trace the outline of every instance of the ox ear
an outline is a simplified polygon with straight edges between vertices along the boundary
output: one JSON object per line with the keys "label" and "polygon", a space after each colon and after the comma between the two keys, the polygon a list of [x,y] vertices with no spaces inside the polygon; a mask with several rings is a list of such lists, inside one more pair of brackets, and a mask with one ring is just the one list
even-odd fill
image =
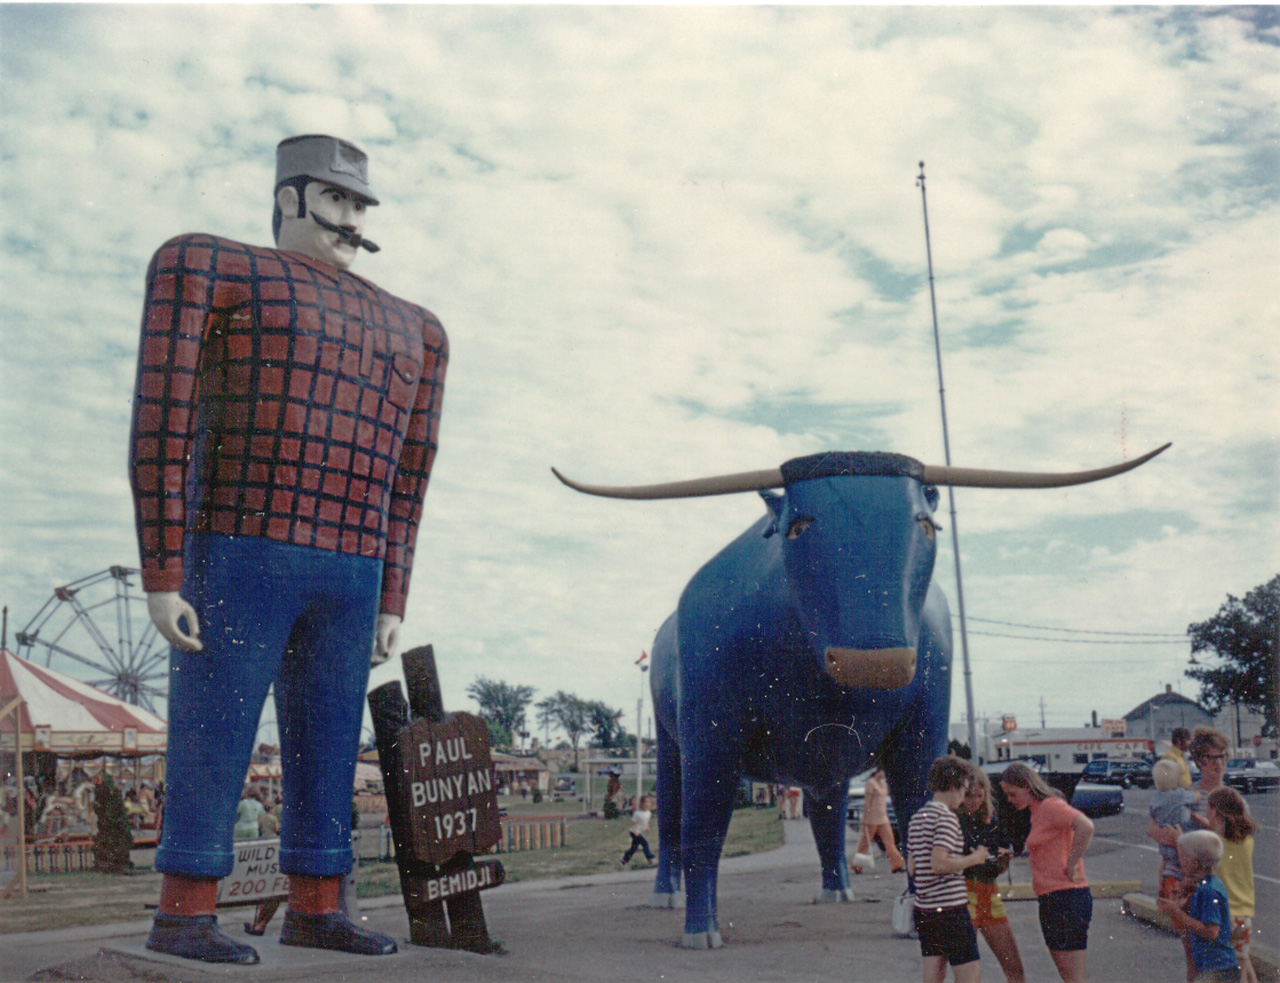
{"label": "ox ear", "polygon": [[936,486],[930,485],[925,485],[922,492],[931,511],[936,511],[940,500],[940,495]]}
{"label": "ox ear", "polygon": [[762,535],[767,539],[778,532],[778,522],[784,503],[784,496],[764,490],[758,492],[772,516],[772,520]]}

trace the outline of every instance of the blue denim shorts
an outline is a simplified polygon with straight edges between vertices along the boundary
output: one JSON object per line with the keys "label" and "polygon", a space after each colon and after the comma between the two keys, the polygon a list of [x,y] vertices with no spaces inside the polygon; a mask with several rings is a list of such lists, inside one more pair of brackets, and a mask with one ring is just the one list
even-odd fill
{"label": "blue denim shorts", "polygon": [[1081,887],[1052,892],[1038,897],[1040,922],[1047,947],[1050,951],[1077,951],[1086,949],[1088,928],[1092,912],[1092,899],[1090,887]]}

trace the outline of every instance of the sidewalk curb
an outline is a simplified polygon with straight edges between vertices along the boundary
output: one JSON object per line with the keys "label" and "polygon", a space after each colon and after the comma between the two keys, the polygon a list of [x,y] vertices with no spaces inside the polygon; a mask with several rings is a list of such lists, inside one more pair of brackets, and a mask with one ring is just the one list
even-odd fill
{"label": "sidewalk curb", "polygon": [[[1134,892],[1123,895],[1122,912],[1172,934],[1177,933],[1170,919],[1158,910],[1154,899],[1142,893]],[[1272,947],[1254,943],[1250,948],[1249,956],[1256,969],[1265,969],[1273,974],[1280,973],[1280,954]]]}
{"label": "sidewalk curb", "polygon": [[[1095,899],[1116,898],[1125,896],[1140,889],[1141,881],[1111,881],[1089,882],[1091,896]],[[1000,886],[999,893],[1002,900],[1013,901],[1034,900],[1036,896],[1030,883],[1019,882]]]}

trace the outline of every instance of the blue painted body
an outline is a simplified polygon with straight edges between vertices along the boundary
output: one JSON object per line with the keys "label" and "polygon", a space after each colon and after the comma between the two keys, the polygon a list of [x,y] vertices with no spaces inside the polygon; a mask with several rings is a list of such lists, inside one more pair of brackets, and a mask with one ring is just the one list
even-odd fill
{"label": "blue painted body", "polygon": [[[903,826],[928,797],[926,778],[931,761],[946,751],[951,681],[950,617],[945,597],[931,582],[937,534],[929,517],[937,495],[918,481],[918,462],[892,455],[823,455],[784,464],[785,494],[764,495],[769,512],[704,566],[685,588],[676,611],[659,630],[653,649],[652,687],[658,727],[658,817],[660,841],[654,903],[671,903],[683,877],[686,885],[686,944],[719,945],[715,890],[718,863],[740,778],[802,786],[821,862],[824,895],[846,898],[850,880],[844,851],[847,781],[877,753]],[[916,676],[902,689],[856,689],[839,686],[823,669],[827,646],[863,649],[916,648]]]}

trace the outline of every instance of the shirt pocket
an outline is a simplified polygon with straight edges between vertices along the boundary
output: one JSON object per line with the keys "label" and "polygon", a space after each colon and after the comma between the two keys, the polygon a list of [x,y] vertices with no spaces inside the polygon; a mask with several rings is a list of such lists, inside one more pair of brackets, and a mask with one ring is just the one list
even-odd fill
{"label": "shirt pocket", "polygon": [[421,363],[408,355],[398,353],[393,356],[387,397],[399,408],[407,411],[412,408],[421,374]]}

